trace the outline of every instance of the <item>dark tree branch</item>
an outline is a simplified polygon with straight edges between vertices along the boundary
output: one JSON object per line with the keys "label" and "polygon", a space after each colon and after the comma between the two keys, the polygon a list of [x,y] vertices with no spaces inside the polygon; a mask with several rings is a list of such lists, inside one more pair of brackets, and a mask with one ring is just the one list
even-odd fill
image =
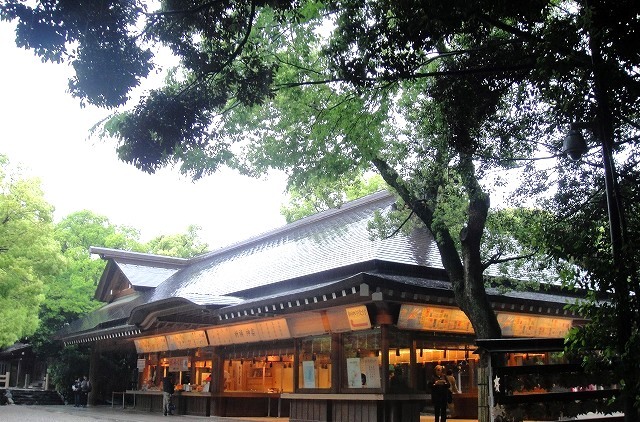
{"label": "dark tree branch", "polygon": [[495,254],[490,258],[488,259],[486,263],[482,264],[483,268],[485,270],[492,265],[514,261],[518,261],[519,260],[532,258],[536,256],[536,253],[532,252],[532,253],[521,255],[512,256],[505,258],[499,258],[500,254]]}
{"label": "dark tree branch", "polygon": [[396,229],[395,231],[388,236],[385,237],[385,239],[389,239],[395,236],[406,224],[414,214],[414,212],[412,209],[410,213],[408,216]]}
{"label": "dark tree branch", "polygon": [[[180,14],[184,15],[198,13],[204,10],[209,8],[215,4],[221,1],[209,1],[197,6],[187,9],[176,10],[172,10],[157,12],[146,13],[147,16],[165,16],[180,15]],[[253,7],[253,1],[252,4]]]}

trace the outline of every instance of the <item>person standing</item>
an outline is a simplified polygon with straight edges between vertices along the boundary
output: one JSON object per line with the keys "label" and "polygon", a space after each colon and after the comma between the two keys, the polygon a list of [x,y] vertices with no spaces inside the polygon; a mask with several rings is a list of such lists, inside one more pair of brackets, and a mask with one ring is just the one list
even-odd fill
{"label": "person standing", "polygon": [[444,374],[444,367],[440,365],[437,365],[434,370],[435,374],[431,383],[431,393],[435,416],[435,422],[446,422],[447,412],[447,399],[449,392],[450,385]]}
{"label": "person standing", "polygon": [[91,384],[86,375],[85,376],[84,375],[80,384],[82,408],[87,406],[88,399],[88,395],[92,388]]}
{"label": "person standing", "polygon": [[446,378],[450,385],[450,392],[448,398],[448,406],[451,418],[455,418],[455,406],[453,402],[453,394],[458,394],[459,392],[455,378],[451,369],[448,369],[446,373]]}
{"label": "person standing", "polygon": [[74,407],[80,407],[82,402],[81,381],[81,377],[77,377],[74,381],[72,385],[72,389],[74,396]]}
{"label": "person standing", "polygon": [[163,412],[165,416],[172,414],[170,407],[171,401],[171,395],[174,393],[175,389],[172,375],[168,373],[162,380],[163,392]]}

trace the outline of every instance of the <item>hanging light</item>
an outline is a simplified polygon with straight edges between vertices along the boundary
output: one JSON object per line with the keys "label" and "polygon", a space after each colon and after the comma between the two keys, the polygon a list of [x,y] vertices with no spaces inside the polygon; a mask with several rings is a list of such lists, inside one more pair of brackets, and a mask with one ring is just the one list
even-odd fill
{"label": "hanging light", "polygon": [[568,156],[573,161],[579,160],[588,150],[588,147],[584,138],[581,132],[581,129],[590,129],[592,125],[583,123],[572,123],[570,129],[563,141],[562,153]]}

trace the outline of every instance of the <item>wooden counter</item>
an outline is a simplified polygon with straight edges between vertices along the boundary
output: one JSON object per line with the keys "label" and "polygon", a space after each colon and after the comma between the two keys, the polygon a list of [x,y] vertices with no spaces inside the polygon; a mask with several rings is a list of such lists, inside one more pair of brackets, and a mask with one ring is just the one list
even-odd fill
{"label": "wooden counter", "polygon": [[[210,416],[210,411],[211,395],[207,392],[194,392],[176,391],[172,396],[172,403],[176,406],[175,414],[205,416]],[[156,390],[127,390],[124,394],[133,396],[133,407],[161,414],[163,411],[162,407],[163,397],[162,391]]]}
{"label": "wooden counter", "polygon": [[310,393],[282,394],[281,397],[290,401],[290,422],[330,421],[341,422],[359,422],[378,421],[382,420],[392,422],[420,422],[420,413],[428,399],[427,394],[393,394],[371,393],[338,394],[322,393],[315,394]]}
{"label": "wooden counter", "polygon": [[285,417],[289,415],[288,401],[281,398],[282,394],[278,393],[240,391],[232,392],[216,393],[212,394],[213,405],[211,413],[214,416],[236,417],[241,416],[253,416],[260,417],[269,416]]}

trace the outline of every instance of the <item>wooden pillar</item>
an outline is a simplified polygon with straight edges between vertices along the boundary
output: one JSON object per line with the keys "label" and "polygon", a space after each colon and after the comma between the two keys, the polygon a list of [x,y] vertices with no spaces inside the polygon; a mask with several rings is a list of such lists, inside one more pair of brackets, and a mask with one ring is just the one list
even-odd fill
{"label": "wooden pillar", "polygon": [[90,405],[95,405],[95,398],[97,390],[96,375],[98,370],[98,366],[100,361],[100,353],[95,345],[91,348],[90,355],[90,361],[88,379],[92,387],[91,392],[88,393],[87,404]]}
{"label": "wooden pillar", "polygon": [[482,352],[480,355],[480,359],[477,372],[478,376],[478,422],[490,422],[489,401],[489,387],[490,383],[488,366],[490,358],[488,352]]}
{"label": "wooden pillar", "polygon": [[340,370],[342,362],[343,353],[342,352],[342,338],[341,334],[337,333],[332,333],[331,336],[331,387],[330,391],[333,393],[339,393],[341,389],[342,383],[341,378],[342,371]]}
{"label": "wooden pillar", "polygon": [[294,341],[293,367],[293,388],[295,394],[299,391],[299,374],[300,356],[299,358],[300,350],[300,341],[296,338]]}
{"label": "wooden pillar", "polygon": [[389,326],[385,324],[380,326],[381,330],[381,359],[383,382],[381,383],[382,389],[382,394],[390,392],[389,377]]}
{"label": "wooden pillar", "polygon": [[224,380],[224,374],[222,366],[223,362],[222,358],[220,355],[220,349],[216,346],[213,351],[212,358],[212,368],[210,386],[210,393],[219,393],[223,391],[222,387]]}
{"label": "wooden pillar", "polygon": [[417,368],[416,345],[416,341],[412,339],[411,343],[410,352],[410,358],[409,371],[410,371],[408,380],[409,382],[409,387],[414,390],[417,388],[418,383]]}

